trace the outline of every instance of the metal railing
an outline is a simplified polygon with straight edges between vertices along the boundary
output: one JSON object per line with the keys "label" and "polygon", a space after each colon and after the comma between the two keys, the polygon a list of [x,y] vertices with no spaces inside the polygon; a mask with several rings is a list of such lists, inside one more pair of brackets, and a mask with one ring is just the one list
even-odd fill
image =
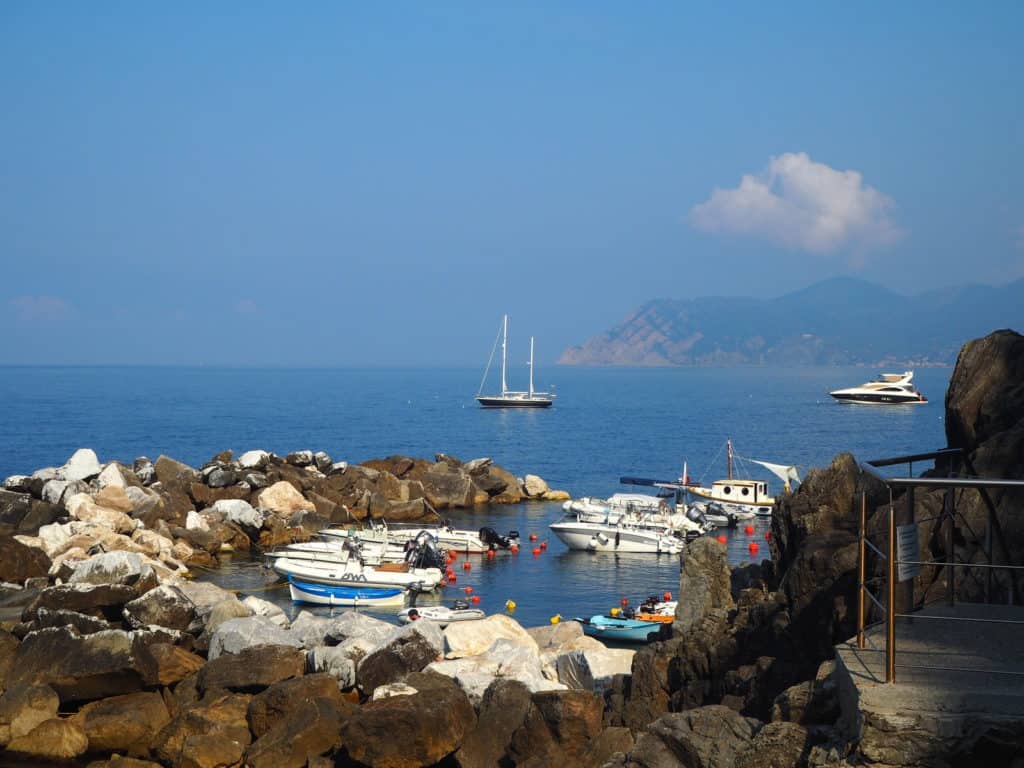
{"label": "metal railing", "polygon": [[[885,624],[885,683],[895,683],[896,655],[896,618],[912,618],[1024,625],[1024,621],[971,617],[931,616],[897,612],[897,583],[908,582],[905,601],[913,611],[924,606],[914,606],[913,578],[924,565],[947,569],[946,600],[950,606],[956,603],[956,570],[960,566],[985,570],[985,602],[989,603],[993,590],[993,571],[1000,570],[1010,571],[1008,602],[1012,605],[1020,603],[1015,572],[1024,571],[1024,566],[1014,565],[995,508],[987,489],[1024,489],[1024,480],[957,476],[964,472],[976,474],[965,451],[947,448],[933,452],[871,461],[862,464],[860,468],[887,486],[889,494],[886,546],[885,551],[870,541],[867,529],[867,491],[862,491],[859,527],[857,626],[856,642],[859,649],[865,649],[865,630]],[[956,489],[977,489],[986,507],[987,517],[983,548],[987,563],[955,562],[955,521],[958,516],[955,495]],[[945,526],[945,560],[921,560],[919,555],[913,558],[901,557],[898,545],[898,529],[909,531],[924,523],[938,521],[937,527]],[[921,520],[915,520],[915,488],[945,489],[942,511],[939,515]],[[885,477],[878,468],[907,464],[912,475],[913,463],[934,460],[937,468],[944,464],[948,477]],[[872,593],[867,581],[866,565],[868,549],[884,563],[884,600]],[[905,522],[897,528],[895,492],[905,490]],[[885,618],[866,625],[866,599],[870,601]],[[994,543],[1001,545],[1006,562],[995,563]],[[899,578],[902,565],[912,575]],[[916,534],[907,536],[908,541],[917,542]],[[966,519],[960,514],[961,521],[969,528]]]}

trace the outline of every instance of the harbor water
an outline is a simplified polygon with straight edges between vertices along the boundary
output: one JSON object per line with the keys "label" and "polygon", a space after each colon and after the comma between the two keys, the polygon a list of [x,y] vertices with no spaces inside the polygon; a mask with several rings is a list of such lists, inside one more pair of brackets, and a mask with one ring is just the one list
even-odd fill
{"label": "harbor water", "polygon": [[[355,462],[396,454],[429,458],[440,451],[467,460],[486,455],[518,476],[533,473],[576,497],[642,490],[618,484],[621,475],[676,479],[685,463],[692,479],[709,483],[726,475],[724,441],[731,439],[739,457],[735,471],[768,480],[777,491],[779,482],[742,456],[798,466],[801,476],[847,450],[860,460],[927,451],[944,446],[943,400],[951,369],[918,369],[914,382],[932,401],[926,405],[870,406],[834,403],[827,391],[875,378],[876,370],[857,368],[549,369],[536,384],[558,394],[554,407],[546,410],[483,410],[472,401],[480,371],[378,369],[10,368],[0,377],[0,427],[6,439],[0,447],[0,476],[62,464],[78,447],[92,447],[104,462],[165,454],[197,467],[222,450],[266,449],[282,455],[300,449],[325,450],[336,460]],[[559,503],[530,503],[444,512],[456,527],[519,530],[525,541],[517,556],[503,551],[493,559],[464,555],[454,564],[456,583],[419,603],[478,598],[487,612],[504,612],[507,601],[515,601],[515,618],[527,626],[608,611],[625,598],[635,605],[648,595],[677,592],[679,557],[570,552],[547,528],[562,513]],[[294,616],[299,609],[257,557],[226,556],[217,571],[199,575],[232,589],[274,601]],[[742,527],[714,533],[728,536],[729,560],[736,564],[768,557],[767,521],[755,520],[750,535]],[[398,609],[377,609],[386,619]]]}

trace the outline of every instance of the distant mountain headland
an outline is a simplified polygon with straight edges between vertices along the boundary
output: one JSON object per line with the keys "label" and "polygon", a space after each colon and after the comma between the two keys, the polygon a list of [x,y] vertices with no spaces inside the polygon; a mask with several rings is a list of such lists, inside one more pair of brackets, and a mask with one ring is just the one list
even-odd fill
{"label": "distant mountain headland", "polygon": [[911,296],[900,295],[884,287],[854,278],[833,278],[777,298],[705,297],[685,299],[658,299],[647,302],[616,327],[564,351],[558,361],[560,365],[603,366],[776,365],[951,365],[964,342],[996,329],[1024,327],[1024,279],[1001,286],[964,285]]}

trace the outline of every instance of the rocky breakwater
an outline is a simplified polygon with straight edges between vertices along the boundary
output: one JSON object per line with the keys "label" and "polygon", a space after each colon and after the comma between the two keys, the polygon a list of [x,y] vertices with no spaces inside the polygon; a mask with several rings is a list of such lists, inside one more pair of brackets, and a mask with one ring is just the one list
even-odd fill
{"label": "rocky breakwater", "polygon": [[436,519],[436,511],[533,500],[568,499],[566,492],[550,490],[542,478],[528,474],[521,480],[485,457],[464,463],[451,456],[439,453],[434,461],[395,456],[355,465],[335,461],[324,452],[298,451],[281,458],[265,451],[249,451],[236,458],[227,450],[197,469],[163,455],[153,462],[143,456],[130,466],[116,462],[101,464],[92,449],[79,449],[64,465],[6,478],[0,494],[0,581],[22,583],[28,577],[48,575],[66,582],[75,565],[97,550],[138,553],[161,577],[185,571],[189,565],[213,565],[216,553],[231,549],[267,548],[298,540],[306,540],[329,525],[357,523],[371,516],[391,520]]}
{"label": "rocky breakwater", "polygon": [[0,749],[11,759],[30,761],[88,760],[90,766],[268,766],[469,766],[574,764],[597,767],[631,743],[627,730],[603,728],[603,691],[629,670],[633,652],[607,650],[573,622],[527,630],[504,614],[441,628],[424,620],[400,627],[351,611],[327,618],[303,612],[291,623],[278,607],[252,596],[242,599],[209,583],[191,582],[171,575],[161,582],[152,568],[134,553],[116,552],[94,556],[85,576],[57,586],[34,576],[19,590],[27,595],[20,615],[0,628]]}

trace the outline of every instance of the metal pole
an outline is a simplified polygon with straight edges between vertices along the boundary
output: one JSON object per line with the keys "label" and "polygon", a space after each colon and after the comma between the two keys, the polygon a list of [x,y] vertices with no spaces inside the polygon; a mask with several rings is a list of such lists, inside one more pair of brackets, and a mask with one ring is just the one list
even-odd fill
{"label": "metal pole", "polygon": [[944,511],[943,516],[947,527],[946,532],[947,568],[947,601],[950,606],[955,605],[955,564],[954,543],[953,488],[946,490],[944,501]]}
{"label": "metal pole", "polygon": [[857,646],[862,650],[865,646],[864,628],[865,622],[865,565],[866,547],[865,543],[866,529],[866,491],[862,491],[859,531],[858,580],[858,604],[857,627]]}
{"label": "metal pole", "polygon": [[886,684],[895,682],[895,630],[896,560],[896,530],[894,509],[891,502],[889,508],[889,530],[887,574],[887,617],[886,662]]}

